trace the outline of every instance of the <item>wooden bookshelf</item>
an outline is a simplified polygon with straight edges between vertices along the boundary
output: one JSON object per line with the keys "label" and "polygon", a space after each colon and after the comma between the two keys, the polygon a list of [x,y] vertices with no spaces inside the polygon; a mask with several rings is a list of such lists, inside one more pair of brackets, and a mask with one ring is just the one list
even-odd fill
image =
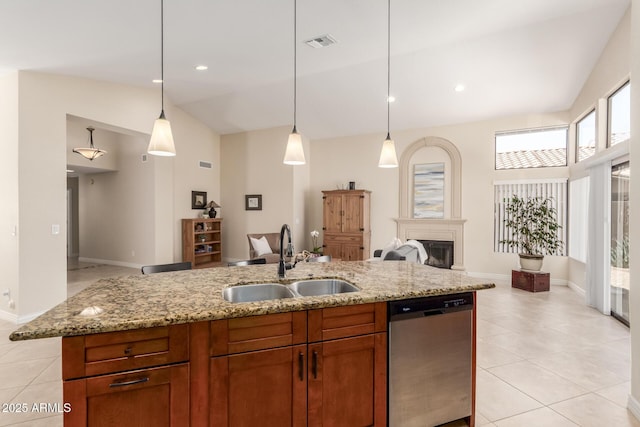
{"label": "wooden bookshelf", "polygon": [[182,219],[182,241],[183,245],[182,250],[183,261],[190,261],[193,268],[204,268],[217,266],[221,265],[222,259],[221,234],[221,223],[222,219],[218,218],[207,219],[201,218],[199,219]]}

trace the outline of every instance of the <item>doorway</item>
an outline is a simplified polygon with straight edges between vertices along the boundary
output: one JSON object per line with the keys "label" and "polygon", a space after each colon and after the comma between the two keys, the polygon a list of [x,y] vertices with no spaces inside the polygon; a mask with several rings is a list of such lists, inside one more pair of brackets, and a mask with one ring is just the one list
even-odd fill
{"label": "doorway", "polygon": [[629,243],[629,194],[630,172],[629,160],[622,163],[612,165],[611,172],[611,229],[610,276],[611,315],[629,327]]}

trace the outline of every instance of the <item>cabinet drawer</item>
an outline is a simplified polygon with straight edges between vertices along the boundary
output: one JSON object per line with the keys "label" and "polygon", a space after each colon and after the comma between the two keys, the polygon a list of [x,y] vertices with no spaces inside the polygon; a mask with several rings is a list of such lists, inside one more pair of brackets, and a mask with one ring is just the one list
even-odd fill
{"label": "cabinet drawer", "polygon": [[64,426],[123,425],[183,426],[188,424],[189,414],[189,364],[183,363],[175,365],[138,370],[124,373],[105,375],[67,381],[63,383],[64,401],[71,405],[71,411],[64,414]]}
{"label": "cabinet drawer", "polygon": [[63,367],[63,379],[78,378],[108,373],[112,373],[185,361],[189,360],[188,329],[187,324],[119,332],[113,332],[73,337],[66,337],[62,339]]}
{"label": "cabinet drawer", "polygon": [[211,321],[211,356],[217,356],[286,346],[305,343],[307,338],[307,313],[305,311],[264,315],[233,319]]}
{"label": "cabinet drawer", "polygon": [[315,342],[355,336],[379,332],[385,332],[387,327],[386,310],[386,302],[375,303],[313,310],[308,311],[308,342]]}
{"label": "cabinet drawer", "polygon": [[361,234],[357,235],[343,235],[345,234],[337,235],[333,235],[325,234],[324,244],[331,243],[344,243],[358,245],[363,245],[363,237]]}

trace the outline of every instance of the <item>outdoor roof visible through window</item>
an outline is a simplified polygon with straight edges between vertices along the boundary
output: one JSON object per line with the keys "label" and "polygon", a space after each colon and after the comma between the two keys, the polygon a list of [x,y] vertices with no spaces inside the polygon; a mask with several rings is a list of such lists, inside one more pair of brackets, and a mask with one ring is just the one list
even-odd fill
{"label": "outdoor roof visible through window", "polygon": [[495,137],[496,159],[496,170],[507,169],[547,167],[567,166],[567,126],[560,127],[504,132],[497,132]]}

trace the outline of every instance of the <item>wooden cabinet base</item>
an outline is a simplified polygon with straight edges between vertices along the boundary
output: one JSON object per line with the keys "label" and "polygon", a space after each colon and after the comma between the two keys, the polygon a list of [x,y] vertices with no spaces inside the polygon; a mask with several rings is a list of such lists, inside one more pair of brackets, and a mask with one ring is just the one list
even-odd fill
{"label": "wooden cabinet base", "polygon": [[520,270],[512,270],[512,287],[532,292],[550,291],[550,274],[542,272],[532,272]]}

